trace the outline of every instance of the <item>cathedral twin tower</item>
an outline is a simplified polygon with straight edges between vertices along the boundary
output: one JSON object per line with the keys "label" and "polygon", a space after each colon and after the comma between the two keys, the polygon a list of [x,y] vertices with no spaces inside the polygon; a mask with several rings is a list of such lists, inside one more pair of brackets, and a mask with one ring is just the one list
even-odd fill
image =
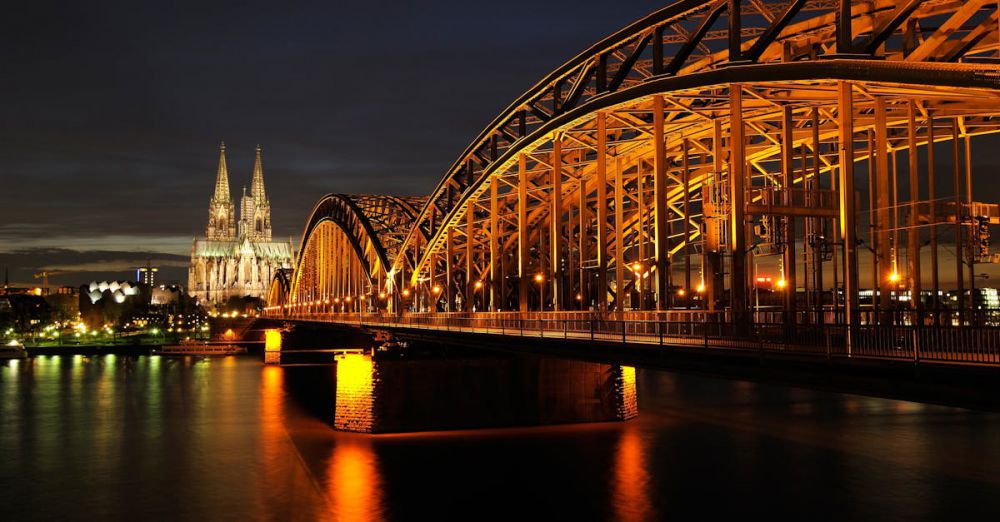
{"label": "cathedral twin tower", "polygon": [[239,229],[236,228],[235,211],[230,191],[225,153],[225,145],[223,142],[220,146],[220,155],[214,194],[210,202],[207,235],[208,240],[233,241],[240,235],[255,240],[271,241],[270,205],[265,193],[261,156],[261,146],[257,146],[249,197],[244,187],[240,208]]}
{"label": "cathedral twin tower", "polygon": [[291,242],[272,242],[271,212],[264,185],[260,145],[257,149],[249,195],[244,187],[240,204],[238,221],[230,190],[224,143],[220,146],[220,154],[214,192],[209,204],[209,215],[205,238],[194,241],[189,272],[189,293],[205,306],[217,306],[234,297],[265,297],[272,277],[277,270],[292,267],[293,249]]}

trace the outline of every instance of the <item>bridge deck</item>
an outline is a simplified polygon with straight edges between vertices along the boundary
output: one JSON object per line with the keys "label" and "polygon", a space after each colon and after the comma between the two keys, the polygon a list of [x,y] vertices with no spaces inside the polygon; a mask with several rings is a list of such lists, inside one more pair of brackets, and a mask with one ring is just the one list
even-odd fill
{"label": "bridge deck", "polygon": [[289,320],[336,323],[376,329],[437,331],[523,338],[558,339],[645,346],[734,350],[833,358],[866,358],[981,366],[1000,366],[1000,329],[992,327],[949,327],[914,325],[856,327],[854,346],[847,346],[847,327],[836,324],[810,324],[750,323],[742,325],[706,320],[607,319],[584,313],[554,315],[547,317],[520,317],[516,314],[423,314],[401,315],[344,313],[306,313],[287,316]]}

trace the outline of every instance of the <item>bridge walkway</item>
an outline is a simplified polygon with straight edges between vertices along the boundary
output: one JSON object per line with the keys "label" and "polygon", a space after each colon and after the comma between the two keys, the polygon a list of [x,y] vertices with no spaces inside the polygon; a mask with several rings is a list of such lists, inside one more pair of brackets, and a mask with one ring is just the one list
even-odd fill
{"label": "bridge walkway", "polygon": [[931,325],[857,326],[853,346],[847,346],[847,326],[839,324],[788,324],[773,322],[749,322],[741,324],[713,320],[711,315],[693,315],[685,321],[672,318],[651,319],[601,318],[592,313],[502,314],[436,313],[430,314],[298,313],[285,316],[286,320],[333,323],[369,329],[399,331],[433,331],[485,335],[493,337],[525,338],[653,347],[735,351],[831,358],[879,359],[923,363],[1000,367],[1000,329],[989,326],[944,327]]}

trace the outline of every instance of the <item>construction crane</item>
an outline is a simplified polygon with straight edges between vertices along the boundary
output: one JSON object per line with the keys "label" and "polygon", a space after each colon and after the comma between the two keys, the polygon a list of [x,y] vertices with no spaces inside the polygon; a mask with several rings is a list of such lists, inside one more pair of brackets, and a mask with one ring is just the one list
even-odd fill
{"label": "construction crane", "polygon": [[33,275],[34,279],[42,279],[43,282],[42,287],[42,295],[48,295],[49,291],[49,276],[53,275],[57,275],[61,273],[57,271],[42,271]]}

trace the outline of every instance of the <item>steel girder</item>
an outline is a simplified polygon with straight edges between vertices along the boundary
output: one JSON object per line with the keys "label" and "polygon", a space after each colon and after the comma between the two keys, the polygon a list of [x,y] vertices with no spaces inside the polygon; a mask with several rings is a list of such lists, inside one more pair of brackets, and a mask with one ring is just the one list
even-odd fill
{"label": "steel girder", "polygon": [[[342,262],[309,246],[326,226],[342,233],[365,279],[385,290],[412,290],[412,301],[399,303],[413,309],[471,309],[457,300],[495,311],[527,306],[531,277],[543,282],[539,299],[560,310],[574,299],[620,310],[626,292],[639,294],[638,309],[651,309],[642,292],[656,291],[656,308],[671,307],[673,288],[693,291],[692,271],[719,297],[725,284],[711,279],[738,268],[734,263],[759,246],[755,233],[740,229],[776,216],[792,216],[783,258],[795,268],[796,218],[806,229],[802,237],[837,236],[833,224],[844,225],[845,200],[836,201],[846,161],[884,164],[884,155],[906,150],[1000,131],[1000,72],[990,58],[999,47],[997,2],[932,0],[848,2],[812,1],[680,1],[635,23],[595,45],[551,73],[511,105],[472,141],[427,199],[406,201],[382,196],[326,196],[312,213],[300,248],[292,292],[297,297],[302,276],[311,277],[309,263]],[[844,252],[851,252],[852,289],[857,289],[857,255],[845,242]],[[327,295],[350,295],[359,285],[338,281],[342,288]],[[812,275],[822,295],[822,259]],[[876,260],[888,255],[884,246],[871,248]],[[681,260],[683,283],[671,282]],[[731,274],[729,293],[742,287]],[[810,263],[823,250],[810,245]],[[321,297],[314,292],[297,298],[305,300]],[[913,194],[910,206],[925,205]]]}
{"label": "steel girder", "polygon": [[[799,71],[802,78],[846,78],[860,80],[906,81],[907,75],[919,84],[926,79],[921,68],[898,67],[894,73],[882,75],[887,69],[868,70],[881,62],[955,62],[996,49],[995,2],[924,1],[908,2],[898,7],[895,0],[869,2],[803,1],[752,2],[724,1],[681,1],[656,12],[601,41],[551,73],[511,105],[470,144],[434,190],[407,239],[405,252],[418,249],[417,272],[426,264],[424,237],[430,237],[430,249],[436,249],[445,227],[455,225],[467,199],[517,150],[524,150],[544,132],[551,132],[570,115],[579,117],[609,102],[690,86],[695,83],[724,85],[736,81],[766,80],[772,72],[767,65],[806,62]],[[404,270],[411,261],[399,255],[392,264],[397,271]],[[866,59],[837,64],[826,60],[847,56]],[[978,70],[988,76],[993,68],[985,65]],[[851,24],[838,23],[849,16]],[[993,86],[994,81],[978,82]]]}
{"label": "steel girder", "polygon": [[[357,263],[363,277],[371,285],[385,280],[390,260],[397,255],[407,233],[411,228],[418,208],[424,204],[424,198],[371,195],[328,194],[319,200],[311,212],[301,239],[290,289],[293,301],[318,297],[314,290],[305,293],[305,287],[318,284],[319,273],[331,272],[346,261]],[[329,249],[334,239],[339,239],[350,249],[339,251],[337,258],[331,257]],[[328,276],[324,283],[336,282]]]}
{"label": "steel girder", "polygon": [[291,291],[291,280],[294,275],[294,269],[286,268],[276,270],[272,278],[266,300],[266,307],[277,309],[282,307],[289,302]]}

